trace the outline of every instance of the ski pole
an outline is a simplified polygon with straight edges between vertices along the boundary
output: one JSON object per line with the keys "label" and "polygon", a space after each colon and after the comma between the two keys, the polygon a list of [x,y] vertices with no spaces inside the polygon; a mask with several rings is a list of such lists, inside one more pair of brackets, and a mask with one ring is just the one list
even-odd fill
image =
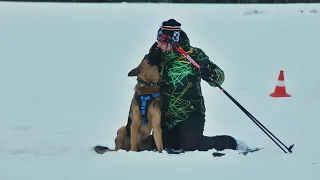
{"label": "ski pole", "polygon": [[[277,144],[280,149],[281,149],[286,153],[287,153],[272,137],[267,133],[269,133],[277,140],[291,153],[292,153],[292,149],[294,145],[293,143],[289,148],[283,143],[272,133],[260,122],[252,115],[238,102],[224,89],[218,84],[214,82],[215,85],[226,95],[250,118],[270,139],[276,144]],[[191,58],[187,52],[183,50],[180,46],[176,45],[173,41],[170,41],[174,48],[184,56],[198,69],[200,69],[200,66]]]}
{"label": "ski pole", "polygon": [[260,122],[252,115],[239,103],[226,91],[220,86],[217,84],[216,84],[233,102],[234,102],[250,119],[266,134],[266,135],[270,137],[270,139],[274,141],[286,154],[287,152],[271,137],[270,136],[268,133],[269,133],[277,140],[291,153],[292,153],[293,144],[289,148],[284,144],[272,133]]}

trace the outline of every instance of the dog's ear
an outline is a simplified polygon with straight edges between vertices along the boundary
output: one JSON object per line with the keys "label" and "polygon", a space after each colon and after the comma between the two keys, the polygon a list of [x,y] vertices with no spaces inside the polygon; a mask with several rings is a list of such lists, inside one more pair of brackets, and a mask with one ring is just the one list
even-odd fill
{"label": "dog's ear", "polygon": [[129,78],[130,77],[135,76],[137,76],[138,72],[138,67],[137,67],[133,69],[128,73]]}

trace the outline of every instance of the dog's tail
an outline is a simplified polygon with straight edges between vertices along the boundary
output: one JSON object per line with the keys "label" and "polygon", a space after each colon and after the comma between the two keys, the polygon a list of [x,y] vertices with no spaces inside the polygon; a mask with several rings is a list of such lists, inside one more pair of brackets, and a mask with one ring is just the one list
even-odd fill
{"label": "dog's tail", "polygon": [[101,154],[103,154],[107,152],[111,152],[116,151],[115,149],[111,149],[107,147],[98,145],[93,148],[94,149],[96,153]]}

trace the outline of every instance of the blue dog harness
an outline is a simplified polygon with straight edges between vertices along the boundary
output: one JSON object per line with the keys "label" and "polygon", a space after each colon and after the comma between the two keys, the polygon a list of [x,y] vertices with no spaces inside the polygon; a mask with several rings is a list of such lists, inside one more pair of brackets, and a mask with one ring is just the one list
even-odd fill
{"label": "blue dog harness", "polygon": [[160,96],[160,94],[158,91],[157,93],[149,94],[144,94],[136,95],[136,98],[138,102],[140,110],[142,116],[141,123],[142,121],[142,125],[147,125],[148,123],[147,116],[146,118],[147,114],[147,110],[149,106],[151,101],[155,98]]}

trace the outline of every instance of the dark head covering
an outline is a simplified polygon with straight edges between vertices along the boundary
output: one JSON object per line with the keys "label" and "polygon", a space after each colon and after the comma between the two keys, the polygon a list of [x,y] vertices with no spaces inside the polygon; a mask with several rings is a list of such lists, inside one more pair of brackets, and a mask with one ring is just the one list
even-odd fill
{"label": "dark head covering", "polygon": [[168,21],[164,21],[158,31],[157,36],[157,40],[166,41],[168,41],[170,39],[177,43],[178,42],[180,42],[181,26],[181,24],[175,20],[173,19],[169,19]]}

